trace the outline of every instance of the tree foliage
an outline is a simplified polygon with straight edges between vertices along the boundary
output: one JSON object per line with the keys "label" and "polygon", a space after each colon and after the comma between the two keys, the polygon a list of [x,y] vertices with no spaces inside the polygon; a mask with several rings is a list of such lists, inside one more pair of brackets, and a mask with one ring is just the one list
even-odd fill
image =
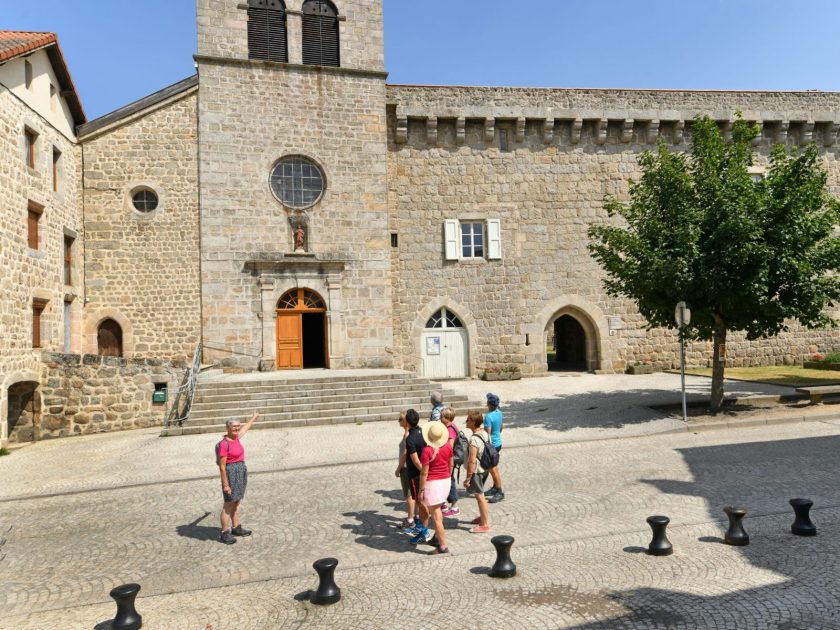
{"label": "tree foliage", "polygon": [[752,142],[760,130],[742,119],[738,112],[728,142],[713,119],[698,116],[692,127],[692,146],[689,154],[670,152],[661,140],[656,151],[640,156],[641,180],[630,182],[630,200],[625,204],[609,196],[604,203],[610,217],[620,217],[623,221],[590,226],[590,252],[606,272],[605,287],[610,295],[632,298],[651,327],[674,327],[674,309],[677,301],[685,301],[692,310],[691,324],[682,332],[687,339],[714,340],[714,366],[711,410],[718,411],[723,397],[723,362],[716,359],[728,331],[744,331],[749,340],[777,335],[792,318],[809,328],[838,325],[826,311],[840,299],[840,240],[836,231],[840,217],[840,203],[826,192],[827,175],[814,144],[790,155],[781,144],[771,150],[766,176],[754,182]]}

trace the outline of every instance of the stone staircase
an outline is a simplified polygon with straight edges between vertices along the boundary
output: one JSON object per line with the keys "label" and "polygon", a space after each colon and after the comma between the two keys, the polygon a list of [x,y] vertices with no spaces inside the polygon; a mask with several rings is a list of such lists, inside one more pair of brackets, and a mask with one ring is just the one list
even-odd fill
{"label": "stone staircase", "polygon": [[433,390],[443,391],[444,404],[452,406],[461,417],[470,408],[483,409],[483,402],[469,401],[467,397],[442,388],[440,384],[405,372],[378,371],[370,374],[358,373],[344,375],[339,371],[321,371],[318,376],[310,377],[295,373],[293,377],[286,378],[273,372],[269,378],[259,375],[238,375],[234,378],[215,377],[199,379],[189,420],[182,427],[172,426],[163,430],[168,435],[179,435],[224,432],[224,422],[231,417],[246,421],[254,409],[260,413],[260,419],[253,425],[253,429],[262,429],[377,421],[394,421],[402,409],[415,408],[424,421],[432,409],[428,398]]}

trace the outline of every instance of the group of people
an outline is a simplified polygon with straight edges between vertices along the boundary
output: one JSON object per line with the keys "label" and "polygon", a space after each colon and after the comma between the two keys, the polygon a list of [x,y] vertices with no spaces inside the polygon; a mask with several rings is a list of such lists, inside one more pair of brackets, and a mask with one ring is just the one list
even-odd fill
{"label": "group of people", "polygon": [[[419,414],[413,408],[401,413],[398,420],[403,432],[399,448],[399,459],[395,474],[401,481],[402,490],[407,504],[407,517],[403,525],[403,533],[409,535],[411,544],[429,543],[435,548],[430,552],[435,555],[448,553],[443,517],[459,516],[457,482],[460,478],[461,468],[465,469],[463,485],[467,495],[476,498],[479,514],[471,523],[473,527],[469,531],[476,534],[490,531],[488,503],[496,503],[505,499],[498,465],[485,467],[482,463],[489,443],[499,452],[502,447],[502,416],[499,397],[491,393],[487,394],[487,413],[472,409],[468,414],[465,423],[467,432],[461,432],[455,424],[455,413],[452,408],[444,406],[441,392],[433,392],[431,396],[432,410],[429,421],[421,427]],[[463,461],[456,462],[456,450],[463,450]],[[455,446],[465,438],[466,448]],[[434,526],[434,534],[429,529],[430,520]],[[488,479],[492,479],[492,486],[488,487]]]}
{"label": "group of people", "polygon": [[[410,535],[412,544],[428,543],[434,546],[433,554],[449,554],[443,519],[459,515],[457,486],[462,467],[465,471],[463,486],[467,494],[477,500],[479,516],[472,521],[471,533],[482,533],[490,531],[488,504],[505,500],[498,465],[487,465],[484,451],[502,451],[502,416],[499,397],[491,393],[487,394],[487,413],[472,409],[466,417],[466,432],[462,432],[455,423],[455,410],[444,406],[441,392],[433,392],[431,396],[432,409],[430,420],[421,427],[419,413],[412,408],[400,414],[399,423],[403,431],[399,449],[399,462],[394,474],[400,479],[407,506],[407,518],[403,525],[403,533]],[[239,512],[240,504],[245,494],[248,476],[244,458],[244,448],[240,440],[260,415],[255,411],[245,424],[233,419],[226,421],[226,433],[216,445],[216,463],[220,472],[223,500],[220,542],[233,545],[238,537],[250,536],[252,532],[241,525]],[[434,527],[434,534],[429,529],[430,520]],[[492,486],[488,486],[488,479],[492,479]]]}

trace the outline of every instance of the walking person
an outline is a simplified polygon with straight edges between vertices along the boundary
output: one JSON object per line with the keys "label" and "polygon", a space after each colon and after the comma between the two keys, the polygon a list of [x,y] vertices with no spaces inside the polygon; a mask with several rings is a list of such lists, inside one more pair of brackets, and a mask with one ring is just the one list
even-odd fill
{"label": "walking person", "polygon": [[[488,410],[484,417],[484,429],[489,436],[490,441],[499,453],[502,449],[502,438],[503,422],[502,413],[499,408],[500,400],[496,394],[488,393],[486,396]],[[493,482],[493,487],[485,493],[490,503],[496,503],[502,501],[505,497],[502,486],[502,480],[498,465],[490,470]]]}
{"label": "walking person", "polygon": [[399,415],[398,424],[403,430],[403,435],[399,444],[399,454],[398,465],[395,471],[395,476],[400,479],[402,492],[407,504],[407,517],[403,525],[404,528],[414,528],[415,524],[415,500],[411,493],[410,482],[407,465],[406,440],[408,436],[410,428],[406,419],[406,412],[402,411]]}
{"label": "walking person", "polygon": [[221,529],[220,542],[227,544],[234,544],[237,536],[249,536],[252,532],[242,527],[240,520],[240,504],[244,497],[247,484],[247,469],[244,459],[244,448],[241,443],[241,439],[251,427],[258,417],[258,412],[254,411],[252,416],[244,426],[239,420],[229,419],[226,423],[226,434],[217,445],[216,449],[217,461],[220,472],[223,497],[223,507],[220,515]]}
{"label": "walking person", "polygon": [[420,498],[428,513],[423,524],[427,528],[430,517],[434,523],[435,535],[431,542],[437,546],[431,553],[434,555],[450,553],[447,546],[441,507],[449,493],[453,459],[452,447],[448,443],[449,435],[445,425],[441,421],[428,422],[422,429],[423,436],[426,444],[421,457],[422,466],[420,480]]}
{"label": "walking person", "polygon": [[419,513],[419,519],[415,519],[413,526],[406,527],[402,533],[412,536],[411,540],[412,544],[418,544],[430,541],[434,535],[427,528],[429,514],[427,509],[420,499],[420,479],[422,467],[421,459],[422,453],[426,445],[423,434],[419,426],[420,417],[417,411],[413,409],[407,409],[405,417],[409,430],[405,440],[406,462],[406,468],[410,495],[416,503]]}
{"label": "walking person", "polygon": [[488,502],[484,494],[485,485],[489,474],[481,465],[481,460],[486,444],[485,439],[482,435],[484,419],[480,411],[474,410],[469,412],[466,422],[466,428],[472,433],[469,439],[469,449],[466,466],[467,472],[464,484],[468,495],[474,496],[477,502],[480,516],[472,521],[475,526],[469,532],[474,533],[484,533],[490,531]]}
{"label": "walking person", "polygon": [[430,401],[432,405],[432,409],[430,415],[430,421],[440,421],[442,412],[444,408],[443,401],[443,397],[441,391],[433,391],[430,396]]}
{"label": "walking person", "polygon": [[[446,500],[441,509],[443,517],[452,517],[460,514],[460,510],[457,506],[458,498],[456,483],[454,466],[452,468],[450,490]],[[455,443],[458,438],[459,428],[454,424],[455,412],[451,407],[444,407],[441,414],[441,420],[448,430],[448,445],[454,450]]]}

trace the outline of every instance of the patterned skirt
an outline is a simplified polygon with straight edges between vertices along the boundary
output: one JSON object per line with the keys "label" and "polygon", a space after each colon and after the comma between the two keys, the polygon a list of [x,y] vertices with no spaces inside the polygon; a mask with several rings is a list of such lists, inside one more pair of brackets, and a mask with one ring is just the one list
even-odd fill
{"label": "patterned skirt", "polygon": [[230,494],[223,493],[223,498],[225,502],[240,501],[244,498],[247,482],[247,468],[244,461],[228,464],[226,466],[226,474],[231,490]]}

